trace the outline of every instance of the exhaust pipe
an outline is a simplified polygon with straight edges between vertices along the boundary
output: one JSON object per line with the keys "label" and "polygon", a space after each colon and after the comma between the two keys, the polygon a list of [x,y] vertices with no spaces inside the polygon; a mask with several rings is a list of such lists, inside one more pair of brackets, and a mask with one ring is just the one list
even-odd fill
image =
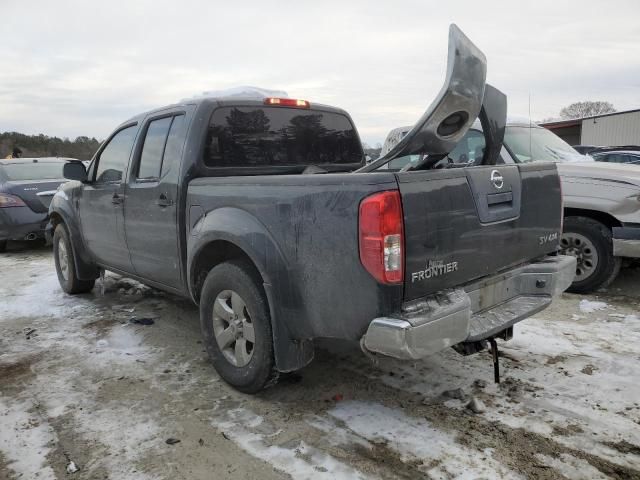
{"label": "exhaust pipe", "polygon": [[37,237],[36,233],[32,233],[34,232],[30,233],[25,236],[25,240],[32,241],[37,239]]}

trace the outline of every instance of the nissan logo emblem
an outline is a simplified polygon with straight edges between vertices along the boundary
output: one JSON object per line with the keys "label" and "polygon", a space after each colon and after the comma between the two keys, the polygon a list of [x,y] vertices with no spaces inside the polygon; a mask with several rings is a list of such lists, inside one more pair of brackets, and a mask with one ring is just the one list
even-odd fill
{"label": "nissan logo emblem", "polygon": [[501,189],[504,185],[504,181],[503,177],[498,170],[492,170],[490,177],[490,179],[496,189]]}

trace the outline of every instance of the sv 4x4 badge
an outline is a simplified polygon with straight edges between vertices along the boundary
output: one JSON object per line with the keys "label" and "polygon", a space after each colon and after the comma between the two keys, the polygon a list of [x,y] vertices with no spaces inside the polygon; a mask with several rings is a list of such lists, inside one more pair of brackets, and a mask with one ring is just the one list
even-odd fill
{"label": "sv 4x4 badge", "polygon": [[552,232],[554,233],[550,233],[540,236],[539,239],[539,245],[544,245],[551,242],[556,241],[557,241],[559,237],[559,233],[557,232]]}
{"label": "sv 4x4 badge", "polygon": [[412,272],[411,276],[412,282],[420,281],[448,274],[458,270],[458,262],[453,262],[445,263],[441,260],[434,260],[436,261],[429,260],[424,270]]}

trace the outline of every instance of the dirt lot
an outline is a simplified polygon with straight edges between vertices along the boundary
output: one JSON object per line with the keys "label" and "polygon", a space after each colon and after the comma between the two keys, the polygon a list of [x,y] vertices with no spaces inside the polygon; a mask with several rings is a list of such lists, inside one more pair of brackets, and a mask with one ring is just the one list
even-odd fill
{"label": "dirt lot", "polygon": [[[59,289],[49,248],[18,247],[0,258],[0,479],[74,479],[349,478],[445,478],[640,479],[640,318],[640,270],[627,269],[609,291],[584,298],[565,294],[551,308],[517,326],[514,340],[502,344],[503,383],[494,385],[489,354],[461,357],[451,350],[414,364],[385,360],[375,364],[353,347],[323,342],[312,365],[256,397],[239,394],[222,383],[207,361],[200,339],[197,309],[191,304],[116,276],[107,276],[105,296],[98,285],[92,294],[70,298]],[[132,323],[131,319],[154,319],[151,325]],[[467,406],[472,399],[481,412],[475,413]]]}

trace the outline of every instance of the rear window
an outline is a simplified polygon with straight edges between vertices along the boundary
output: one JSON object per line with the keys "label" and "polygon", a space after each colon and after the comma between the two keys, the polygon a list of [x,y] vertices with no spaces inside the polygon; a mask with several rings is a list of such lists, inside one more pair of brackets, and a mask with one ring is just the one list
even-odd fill
{"label": "rear window", "polygon": [[363,160],[363,151],[354,128],[347,116],[336,113],[277,107],[223,107],[214,111],[209,124],[204,160],[205,165],[212,167],[254,167],[361,164]]}
{"label": "rear window", "polygon": [[39,180],[52,179],[63,179],[63,168],[64,162],[49,162],[45,163],[33,162],[28,163],[19,163],[3,165],[1,167],[9,181]]}

